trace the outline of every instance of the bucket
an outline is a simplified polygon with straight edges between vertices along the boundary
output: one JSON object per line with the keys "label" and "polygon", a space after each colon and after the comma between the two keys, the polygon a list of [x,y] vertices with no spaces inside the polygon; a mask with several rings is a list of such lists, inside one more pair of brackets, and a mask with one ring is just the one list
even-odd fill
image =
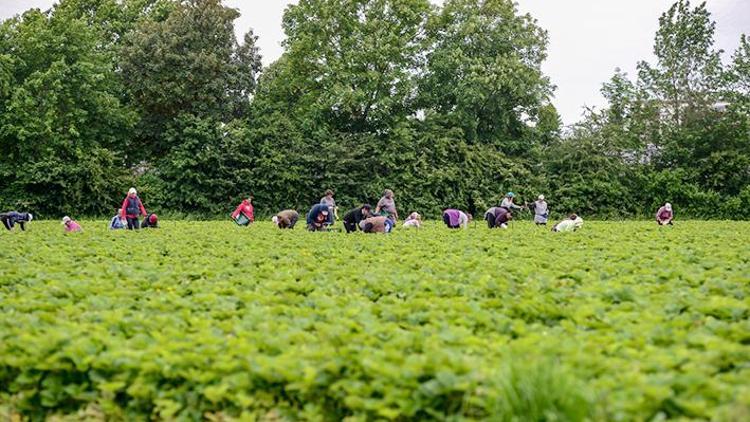
{"label": "bucket", "polygon": [[242,226],[246,226],[250,224],[250,222],[249,218],[242,213],[240,213],[234,220],[236,224]]}

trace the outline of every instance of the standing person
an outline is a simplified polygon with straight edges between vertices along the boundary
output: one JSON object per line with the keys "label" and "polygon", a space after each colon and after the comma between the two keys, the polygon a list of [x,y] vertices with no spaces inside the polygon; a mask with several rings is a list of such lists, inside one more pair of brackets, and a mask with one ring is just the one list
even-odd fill
{"label": "standing person", "polygon": [[443,220],[447,227],[451,229],[457,229],[461,228],[468,229],[468,225],[472,218],[470,214],[464,213],[463,211],[456,209],[446,209],[443,213]]}
{"label": "standing person", "polygon": [[16,211],[12,211],[5,213],[0,213],[0,220],[8,231],[12,230],[16,223],[19,224],[22,231],[25,231],[25,224],[31,222],[33,219],[33,215],[29,213],[20,213]]}
{"label": "standing person", "polygon": [[575,214],[571,214],[568,218],[554,225],[552,229],[553,232],[572,232],[582,227],[584,223],[583,219]]}
{"label": "standing person", "polygon": [[378,216],[376,215],[363,220],[359,224],[361,230],[365,233],[390,233],[393,228],[395,223],[391,218],[384,216]]}
{"label": "standing person", "polygon": [[514,203],[515,195],[513,192],[508,192],[505,196],[501,202],[500,207],[506,208],[507,209],[511,211],[514,209],[520,210],[524,207],[517,205]]}
{"label": "standing person", "polygon": [[539,195],[537,201],[535,201],[531,204],[530,208],[532,208],[534,213],[534,221],[537,226],[542,225],[546,226],[548,219],[548,215],[549,211],[547,201],[546,203],[544,195]]}
{"label": "standing person", "polygon": [[334,220],[338,218],[337,212],[337,208],[336,203],[334,197],[334,192],[329,189],[325,191],[325,196],[321,199],[320,204],[326,204],[329,208],[329,224],[333,224]]}
{"label": "standing person", "polygon": [[[508,224],[512,218],[512,212],[507,209],[503,207],[495,207],[493,213],[489,215],[488,223],[488,227],[490,224],[490,219],[492,222],[491,228],[499,228],[506,229],[508,228]],[[485,218],[487,219],[488,217],[486,214]]]}
{"label": "standing person", "polygon": [[363,204],[361,207],[355,208],[349,211],[344,215],[343,222],[346,233],[351,233],[356,231],[359,227],[359,223],[363,220],[368,218],[372,216],[372,212],[370,204]]}
{"label": "standing person", "polygon": [[141,224],[142,229],[143,228],[158,228],[158,217],[155,213],[151,213],[146,216]]}
{"label": "standing person", "polygon": [[67,216],[63,216],[62,223],[64,227],[64,229],[66,233],[77,232],[81,232],[83,231],[82,227],[78,223]]}
{"label": "standing person", "polygon": [[122,217],[121,219],[120,213],[118,208],[115,215],[111,220],[109,226],[109,230],[114,230],[125,229],[126,225],[126,223]]}
{"label": "standing person", "polygon": [[248,226],[254,222],[254,208],[252,203],[253,199],[253,195],[250,195],[240,203],[231,215],[231,218],[239,225],[244,226]]}
{"label": "standing person", "polygon": [[306,221],[308,230],[311,231],[325,231],[328,229],[329,223],[328,224],[329,209],[326,204],[315,204],[311,209],[307,215]]}
{"label": "standing person", "polygon": [[674,215],[671,203],[666,203],[661,207],[659,208],[656,214],[656,220],[659,225],[673,225],[673,221]]}
{"label": "standing person", "polygon": [[297,211],[290,209],[279,212],[279,213],[271,219],[276,224],[279,229],[293,229],[297,222],[299,217],[299,215]]}
{"label": "standing person", "polygon": [[406,219],[403,225],[403,228],[421,228],[421,226],[422,218],[420,214],[416,212],[412,212]]}
{"label": "standing person", "polygon": [[130,188],[126,197],[122,204],[121,213],[122,218],[126,220],[128,230],[139,229],[140,226],[139,215],[146,216],[147,214],[146,210],[137,194],[136,188]]}
{"label": "standing person", "polygon": [[392,190],[388,189],[385,189],[383,196],[376,205],[375,214],[384,216],[389,217],[394,221],[398,221],[398,215],[394,198],[394,194]]}

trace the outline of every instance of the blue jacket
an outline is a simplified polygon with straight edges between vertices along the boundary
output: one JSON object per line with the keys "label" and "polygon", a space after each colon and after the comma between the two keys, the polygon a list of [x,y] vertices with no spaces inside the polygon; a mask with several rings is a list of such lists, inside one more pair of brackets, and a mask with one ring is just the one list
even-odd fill
{"label": "blue jacket", "polygon": [[328,205],[324,204],[316,204],[316,205],[312,207],[309,213],[308,213],[306,221],[308,225],[312,224],[316,221],[318,216],[324,211],[329,211],[329,209]]}

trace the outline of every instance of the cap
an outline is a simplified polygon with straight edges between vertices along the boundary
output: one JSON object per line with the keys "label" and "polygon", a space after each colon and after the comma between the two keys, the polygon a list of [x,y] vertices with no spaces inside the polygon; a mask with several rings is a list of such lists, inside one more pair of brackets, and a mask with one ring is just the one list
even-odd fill
{"label": "cap", "polygon": [[156,223],[158,220],[158,218],[156,214],[151,214],[149,218],[149,222],[152,224]]}
{"label": "cap", "polygon": [[272,219],[271,219],[274,224],[278,224],[279,219],[278,216],[273,216]]}
{"label": "cap", "polygon": [[135,188],[133,187],[131,187],[128,192],[129,195],[133,194],[137,194],[137,192]]}
{"label": "cap", "polygon": [[29,213],[28,214],[28,220],[29,222],[33,220],[33,214]]}
{"label": "cap", "polygon": [[64,216],[62,220],[62,224],[65,224],[71,221],[71,218],[68,216]]}
{"label": "cap", "polygon": [[508,197],[514,197],[515,195],[513,192],[509,192],[505,195]]}
{"label": "cap", "polygon": [[672,210],[672,206],[671,203],[666,203],[665,206],[666,209],[670,211]]}
{"label": "cap", "polygon": [[327,215],[329,214],[328,210],[324,210],[322,211],[321,212],[322,215]]}
{"label": "cap", "polygon": [[538,200],[544,200],[545,198],[545,196],[543,195],[539,195],[538,198]]}

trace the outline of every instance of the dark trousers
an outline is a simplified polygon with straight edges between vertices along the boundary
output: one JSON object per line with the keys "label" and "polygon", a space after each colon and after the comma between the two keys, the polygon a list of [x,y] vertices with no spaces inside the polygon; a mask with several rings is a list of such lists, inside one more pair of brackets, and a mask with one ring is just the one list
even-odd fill
{"label": "dark trousers", "polygon": [[357,224],[355,223],[357,222],[344,220],[343,223],[347,234],[348,233],[355,232],[357,229]]}
{"label": "dark trousers", "polygon": [[13,226],[11,223],[10,218],[10,217],[3,216],[1,219],[0,217],[0,219],[7,230],[11,230]]}
{"label": "dark trousers", "polygon": [[487,227],[491,229],[495,227],[495,218],[493,214],[486,214],[485,217],[485,219],[488,225],[489,226]]}
{"label": "dark trousers", "polygon": [[133,218],[129,217],[126,217],[127,223],[127,229],[130,230],[136,230],[140,229],[140,222],[138,218],[138,217]]}
{"label": "dark trousers", "polygon": [[450,217],[447,214],[443,214],[443,220],[447,227],[451,229],[457,229],[461,226],[459,225],[451,225],[450,221]]}

